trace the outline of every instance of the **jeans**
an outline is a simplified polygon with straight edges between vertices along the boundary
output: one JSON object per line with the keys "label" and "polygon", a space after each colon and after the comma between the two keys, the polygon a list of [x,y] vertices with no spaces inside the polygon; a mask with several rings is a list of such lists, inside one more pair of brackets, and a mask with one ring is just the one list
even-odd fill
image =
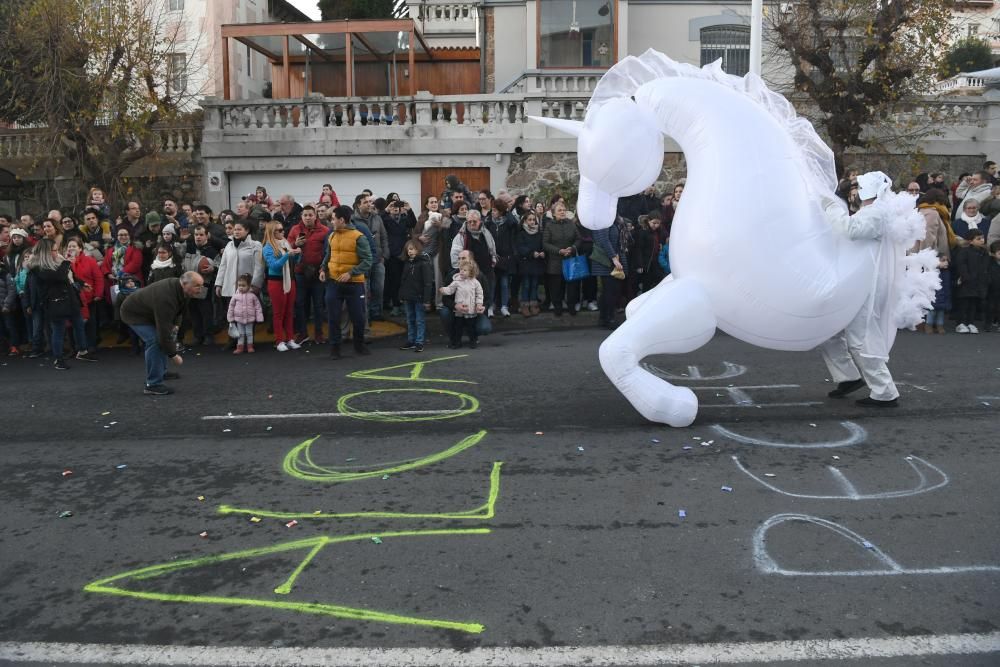
{"label": "jeans", "polygon": [[43,307],[34,308],[31,315],[26,315],[26,323],[29,333],[29,339],[31,343],[31,351],[40,353],[44,351],[45,347],[45,320]]}
{"label": "jeans", "polygon": [[403,303],[405,310],[407,322],[407,341],[414,344],[423,345],[426,339],[426,325],[424,304],[418,300],[408,300]]}
{"label": "jeans", "polygon": [[529,302],[538,301],[538,296],[539,276],[533,275],[521,275],[520,301],[524,304]]}
{"label": "jeans", "polygon": [[370,318],[380,317],[382,313],[383,296],[385,281],[385,265],[377,261],[373,263],[369,279],[369,286],[370,298],[368,306],[368,313]]}
{"label": "jeans", "polygon": [[51,351],[53,359],[59,359],[63,356],[65,331],[67,323],[71,324],[73,328],[73,334],[76,345],[78,351],[86,351],[86,337],[85,326],[80,313],[76,312],[73,316],[66,318],[55,318],[50,321]]}
{"label": "jeans", "polygon": [[340,283],[331,279],[326,282],[325,297],[331,344],[339,345],[342,339],[342,332],[340,324],[342,304],[346,303],[349,315],[353,328],[353,339],[356,347],[363,345],[365,325],[365,284],[356,282]]}
{"label": "jeans", "polygon": [[927,312],[926,319],[926,326],[936,326],[943,327],[945,323],[945,311],[942,309],[936,309]]}
{"label": "jeans", "polygon": [[499,288],[498,291],[498,300],[496,304],[497,308],[505,307],[509,305],[510,297],[510,292],[511,274],[505,271],[497,272],[496,277]]}
{"label": "jeans", "polygon": [[295,318],[295,330],[297,334],[304,338],[308,336],[308,323],[310,315],[314,323],[314,334],[316,339],[322,338],[324,311],[324,284],[316,279],[309,285],[302,274],[295,275],[296,285]]}
{"label": "jeans", "polygon": [[128,326],[144,341],[145,349],[146,385],[151,386],[162,385],[167,362],[167,357],[160,347],[156,327],[151,324],[137,324]]}

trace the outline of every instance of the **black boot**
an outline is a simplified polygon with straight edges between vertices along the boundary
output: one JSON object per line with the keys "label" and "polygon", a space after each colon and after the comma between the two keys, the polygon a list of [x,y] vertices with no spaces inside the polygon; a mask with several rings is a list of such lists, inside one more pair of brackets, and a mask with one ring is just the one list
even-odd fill
{"label": "black boot", "polygon": [[833,390],[828,393],[828,397],[833,398],[842,398],[853,392],[866,386],[864,380],[859,378],[857,380],[842,382]]}
{"label": "black boot", "polygon": [[371,354],[371,353],[368,347],[364,342],[363,339],[356,338],[354,344],[354,349],[357,354],[361,356],[367,356]]}
{"label": "black boot", "polygon": [[341,359],[341,348],[339,343],[331,344],[331,348],[330,355],[331,359],[337,360]]}

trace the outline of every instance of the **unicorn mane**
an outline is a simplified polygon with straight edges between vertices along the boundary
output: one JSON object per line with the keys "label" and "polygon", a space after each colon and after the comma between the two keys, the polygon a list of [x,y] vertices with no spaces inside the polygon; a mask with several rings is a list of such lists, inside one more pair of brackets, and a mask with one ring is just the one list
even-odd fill
{"label": "unicorn mane", "polygon": [[790,103],[780,94],[770,91],[758,75],[750,73],[741,78],[725,73],[719,60],[700,68],[675,61],[650,48],[640,56],[628,56],[609,69],[597,85],[588,106],[587,119],[594,116],[588,112],[597,109],[612,100],[632,97],[643,84],[659,79],[672,77],[706,79],[723,85],[743,95],[761,107],[783,127],[793,139],[800,152],[805,170],[807,186],[813,194],[829,193],[835,190],[837,183],[835,163],[832,151],[820,137],[807,119],[799,117]]}

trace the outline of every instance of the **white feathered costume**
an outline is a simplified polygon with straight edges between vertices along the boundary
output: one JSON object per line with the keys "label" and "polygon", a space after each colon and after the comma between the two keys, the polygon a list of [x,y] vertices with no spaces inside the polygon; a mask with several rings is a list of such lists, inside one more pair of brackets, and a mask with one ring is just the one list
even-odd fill
{"label": "white feathered costume", "polygon": [[852,240],[869,243],[875,268],[869,295],[862,308],[845,330],[820,347],[834,381],[840,383],[864,378],[874,400],[891,401],[899,395],[886,365],[898,328],[912,328],[922,320],[925,311],[931,307],[935,291],[940,287],[936,254],[931,248],[909,256],[905,251],[926,233],[923,218],[916,210],[914,197],[906,193],[892,193],[890,179],[881,172],[870,172],[858,177],[859,193],[863,201],[874,200],[851,217],[841,199],[830,197],[825,203],[825,211],[832,227]]}

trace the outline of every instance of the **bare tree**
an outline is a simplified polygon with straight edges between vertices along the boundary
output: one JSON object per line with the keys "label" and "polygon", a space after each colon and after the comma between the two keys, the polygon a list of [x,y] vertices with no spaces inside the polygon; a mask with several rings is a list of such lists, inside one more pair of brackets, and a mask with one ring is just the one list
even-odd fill
{"label": "bare tree", "polygon": [[158,152],[162,146],[157,124],[178,120],[192,105],[192,99],[202,91],[187,86],[197,65],[190,66],[191,55],[197,51],[198,35],[185,35],[183,23],[167,10],[166,0],[0,0],[0,89],[0,121],[38,128],[52,164],[72,164],[86,185],[101,185],[115,201],[122,197],[122,177],[131,165]]}
{"label": "bare tree", "polygon": [[937,120],[925,101],[933,91],[947,43],[951,43],[950,0],[803,0],[769,5],[766,20],[771,51],[792,65],[798,107],[829,139],[840,172],[844,167],[844,153],[851,148],[879,150],[911,146],[936,130]]}

